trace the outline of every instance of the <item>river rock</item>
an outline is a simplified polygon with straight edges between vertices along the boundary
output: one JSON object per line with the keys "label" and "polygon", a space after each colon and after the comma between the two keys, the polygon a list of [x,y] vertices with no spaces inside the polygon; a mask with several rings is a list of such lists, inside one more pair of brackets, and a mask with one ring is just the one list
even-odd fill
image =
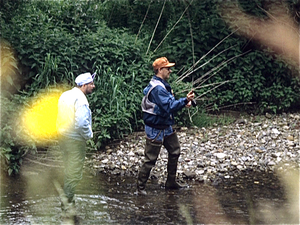
{"label": "river rock", "polygon": [[[234,176],[239,176],[239,171],[249,170],[266,171],[273,171],[278,167],[282,169],[294,166],[299,167],[300,158],[299,131],[295,124],[299,124],[300,114],[295,113],[293,114],[274,115],[262,116],[258,122],[256,117],[242,118],[228,125],[196,128],[179,128],[177,132],[181,148],[181,155],[178,161],[178,167],[177,174],[179,178],[208,182],[213,181],[217,184],[220,180],[218,177],[228,178]],[[144,132],[136,132],[121,140],[119,144],[111,146],[107,145],[105,148],[91,154],[86,161],[87,166],[92,170],[93,174],[101,173],[133,176],[137,177],[138,170],[142,164],[144,158],[145,140],[145,136]],[[162,146],[160,154],[151,174],[160,180],[165,180],[167,175],[167,170],[168,154],[166,149]]]}

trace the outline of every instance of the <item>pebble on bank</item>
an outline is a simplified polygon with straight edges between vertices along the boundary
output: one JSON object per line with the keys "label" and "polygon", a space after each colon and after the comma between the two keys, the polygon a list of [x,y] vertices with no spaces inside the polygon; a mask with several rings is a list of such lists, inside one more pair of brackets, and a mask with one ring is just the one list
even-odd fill
{"label": "pebble on bank", "polygon": [[[300,124],[300,114],[283,114],[273,117],[267,116],[263,116],[258,119],[254,117],[250,117],[246,119],[239,119],[227,126],[217,126],[206,128],[189,128],[183,127],[177,130],[178,136],[181,146],[181,155],[178,162],[178,168],[177,173],[179,178],[184,179],[190,179],[203,182],[215,182],[218,180],[232,178],[239,175],[239,173],[245,170],[264,171],[273,171],[276,167],[283,170],[293,167],[299,168],[300,162],[300,136],[299,132]],[[87,165],[93,173],[103,173],[117,175],[137,176],[138,170],[144,154],[145,136],[143,132],[137,132],[120,141],[115,147],[106,146],[104,150],[99,151],[86,160]],[[155,166],[151,172],[150,178],[158,179],[159,183],[164,183],[167,175],[166,167],[167,159],[167,151],[163,147]]]}

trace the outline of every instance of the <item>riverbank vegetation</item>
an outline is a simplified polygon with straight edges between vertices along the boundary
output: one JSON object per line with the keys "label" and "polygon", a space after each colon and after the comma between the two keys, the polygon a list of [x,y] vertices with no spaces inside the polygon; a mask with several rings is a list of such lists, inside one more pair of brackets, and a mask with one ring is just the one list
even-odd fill
{"label": "riverbank vegetation", "polygon": [[[176,65],[170,82],[177,97],[185,96],[189,89],[194,88],[197,95],[197,107],[187,110],[177,115],[177,125],[211,124],[199,122],[205,113],[217,112],[223,108],[258,114],[287,112],[299,106],[299,87],[297,66],[284,60],[270,48],[263,48],[259,43],[239,34],[237,30],[230,28],[224,17],[219,0],[198,1],[194,0],[183,1],[133,0],[116,0],[112,1],[98,0],[89,1],[59,0],[48,1],[28,0],[5,0],[0,2],[1,38],[1,154],[2,166],[9,174],[18,173],[23,158],[27,152],[33,152],[40,148],[46,148],[49,143],[55,142],[53,136],[36,141],[32,135],[23,125],[24,108],[29,110],[34,107],[41,93],[47,96],[60,93],[74,85],[74,80],[77,75],[86,71],[97,72],[95,80],[96,90],[89,98],[90,106],[93,112],[93,122],[94,138],[89,143],[89,149],[97,150],[106,143],[142,128],[143,124],[140,106],[142,91],[153,74],[151,64],[156,57],[165,56]],[[268,1],[261,0],[249,1],[239,0],[239,4],[245,12],[261,18],[278,16],[269,14],[265,8]],[[300,22],[297,1],[289,0],[284,8],[296,24]],[[55,108],[46,113],[55,113]]]}

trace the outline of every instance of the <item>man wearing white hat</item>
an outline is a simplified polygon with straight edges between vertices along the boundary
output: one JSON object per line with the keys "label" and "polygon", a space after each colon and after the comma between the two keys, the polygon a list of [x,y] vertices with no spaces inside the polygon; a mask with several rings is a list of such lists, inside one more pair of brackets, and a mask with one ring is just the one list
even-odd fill
{"label": "man wearing white hat", "polygon": [[86,153],[86,140],[93,138],[91,114],[92,115],[86,95],[91,94],[95,86],[93,81],[96,74],[91,75],[90,73],[83,73],[76,77],[75,82],[77,86],[72,89],[65,92],[60,96],[58,103],[58,115],[56,124],[59,136],[59,144],[60,148],[63,153],[63,159],[65,170],[64,185],[63,189],[69,204],[75,204],[74,195],[75,189],[77,185],[82,178],[83,167]]}

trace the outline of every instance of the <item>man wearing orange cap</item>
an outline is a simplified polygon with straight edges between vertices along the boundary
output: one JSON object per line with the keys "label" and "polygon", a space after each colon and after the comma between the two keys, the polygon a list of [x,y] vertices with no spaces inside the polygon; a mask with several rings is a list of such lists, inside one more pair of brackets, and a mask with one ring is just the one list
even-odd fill
{"label": "man wearing orange cap", "polygon": [[157,58],[153,63],[154,75],[147,87],[143,91],[144,96],[142,103],[143,118],[145,125],[146,139],[145,154],[144,161],[139,171],[137,183],[138,194],[142,195],[146,195],[145,187],[151,171],[155,164],[163,144],[168,152],[168,159],[167,170],[168,174],[165,186],[166,189],[178,189],[183,187],[176,182],[177,161],[180,155],[180,146],[176,132],[174,132],[172,126],[174,123],[174,118],[173,114],[182,109],[186,106],[191,107],[191,102],[194,98],[194,94],[191,90],[187,95],[187,97],[176,100],[172,93],[171,87],[167,81],[170,77],[171,69],[176,63],[170,63],[166,57]]}

